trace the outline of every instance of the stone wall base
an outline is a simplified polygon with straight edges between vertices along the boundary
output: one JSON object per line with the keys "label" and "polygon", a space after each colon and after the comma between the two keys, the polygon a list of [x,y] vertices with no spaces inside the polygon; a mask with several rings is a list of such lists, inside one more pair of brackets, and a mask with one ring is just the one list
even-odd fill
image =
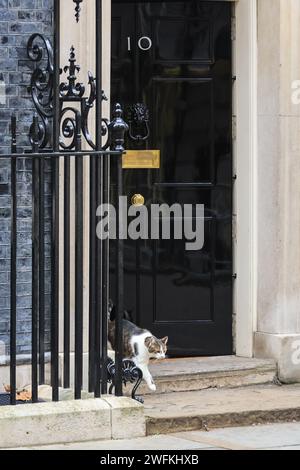
{"label": "stone wall base", "polygon": [[144,437],[146,433],[144,406],[126,397],[104,397],[100,399],[92,399],[73,401],[66,401],[55,403],[30,404],[17,406],[9,406],[0,408],[0,448],[11,448],[90,441]]}
{"label": "stone wall base", "polygon": [[278,376],[281,382],[286,383],[295,383],[300,382],[300,335],[271,334],[258,332],[254,336],[254,349],[255,357],[260,358],[272,358],[276,360],[278,364]]}

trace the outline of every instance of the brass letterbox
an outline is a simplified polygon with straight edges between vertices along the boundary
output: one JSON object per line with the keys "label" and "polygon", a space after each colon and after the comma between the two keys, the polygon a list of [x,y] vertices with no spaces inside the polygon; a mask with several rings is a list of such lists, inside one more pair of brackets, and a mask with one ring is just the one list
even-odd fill
{"label": "brass letterbox", "polygon": [[123,169],[160,169],[160,150],[127,150],[123,157]]}

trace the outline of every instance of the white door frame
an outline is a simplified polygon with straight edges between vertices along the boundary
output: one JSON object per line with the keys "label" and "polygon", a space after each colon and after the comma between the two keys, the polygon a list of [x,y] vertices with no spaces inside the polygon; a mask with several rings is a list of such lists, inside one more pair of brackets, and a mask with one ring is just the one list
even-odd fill
{"label": "white door frame", "polygon": [[234,99],[233,108],[236,121],[236,137],[233,144],[234,158],[234,172],[237,178],[234,184],[234,265],[237,276],[234,288],[234,312],[236,316],[236,355],[247,357],[253,357],[253,342],[254,332],[257,328],[257,186],[257,64],[257,0],[238,0],[235,5],[235,11],[236,33],[234,43],[234,72],[237,78],[234,87]]}

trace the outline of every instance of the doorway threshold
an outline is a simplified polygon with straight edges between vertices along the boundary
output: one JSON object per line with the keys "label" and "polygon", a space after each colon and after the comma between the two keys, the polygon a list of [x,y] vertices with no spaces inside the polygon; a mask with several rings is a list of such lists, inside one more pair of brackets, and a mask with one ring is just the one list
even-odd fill
{"label": "doorway threshold", "polygon": [[[156,394],[165,393],[187,391],[193,391],[213,388],[236,387],[272,383],[277,374],[277,366],[275,360],[263,359],[242,358],[235,356],[215,356],[213,357],[199,357],[168,359],[161,361],[153,361],[150,366],[150,369],[157,387]],[[148,389],[144,382],[139,392],[141,395],[153,393]]]}

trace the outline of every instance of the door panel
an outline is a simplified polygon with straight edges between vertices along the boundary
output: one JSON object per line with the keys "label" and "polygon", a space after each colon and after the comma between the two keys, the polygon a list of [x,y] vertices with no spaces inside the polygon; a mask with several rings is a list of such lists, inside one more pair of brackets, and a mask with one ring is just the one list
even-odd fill
{"label": "door panel", "polygon": [[[231,2],[190,0],[184,1],[113,1],[112,44],[112,102],[120,100],[127,114],[134,103],[143,103],[148,107],[150,116],[150,134],[147,141],[138,143],[127,137],[126,149],[159,149],[161,153],[161,166],[159,170],[124,170],[125,192],[130,201],[132,194],[141,193],[145,198],[147,208],[153,203],[205,204],[205,244],[201,251],[185,251],[186,240],[127,240],[125,246],[125,307],[132,311],[134,321],[159,336],[169,335],[170,341],[169,354],[178,356],[230,354],[232,350],[232,155],[231,128],[232,102],[231,45]],[[113,260],[111,266],[111,289],[113,298],[115,289]]]}
{"label": "door panel", "polygon": [[[212,148],[213,124],[211,119],[212,101],[212,80],[174,79],[169,79],[155,79],[152,85],[155,109],[160,119],[153,123],[154,140],[163,155],[160,179],[167,182],[188,183],[203,181],[211,181],[213,176],[213,158],[211,158]],[[161,126],[161,121],[168,121],[168,128]]]}
{"label": "door panel", "polygon": [[193,61],[200,62],[212,62],[213,49],[212,44],[212,27],[210,19],[182,17],[157,17],[152,22],[154,34],[154,40],[155,52],[154,61],[179,61],[180,63]]}

